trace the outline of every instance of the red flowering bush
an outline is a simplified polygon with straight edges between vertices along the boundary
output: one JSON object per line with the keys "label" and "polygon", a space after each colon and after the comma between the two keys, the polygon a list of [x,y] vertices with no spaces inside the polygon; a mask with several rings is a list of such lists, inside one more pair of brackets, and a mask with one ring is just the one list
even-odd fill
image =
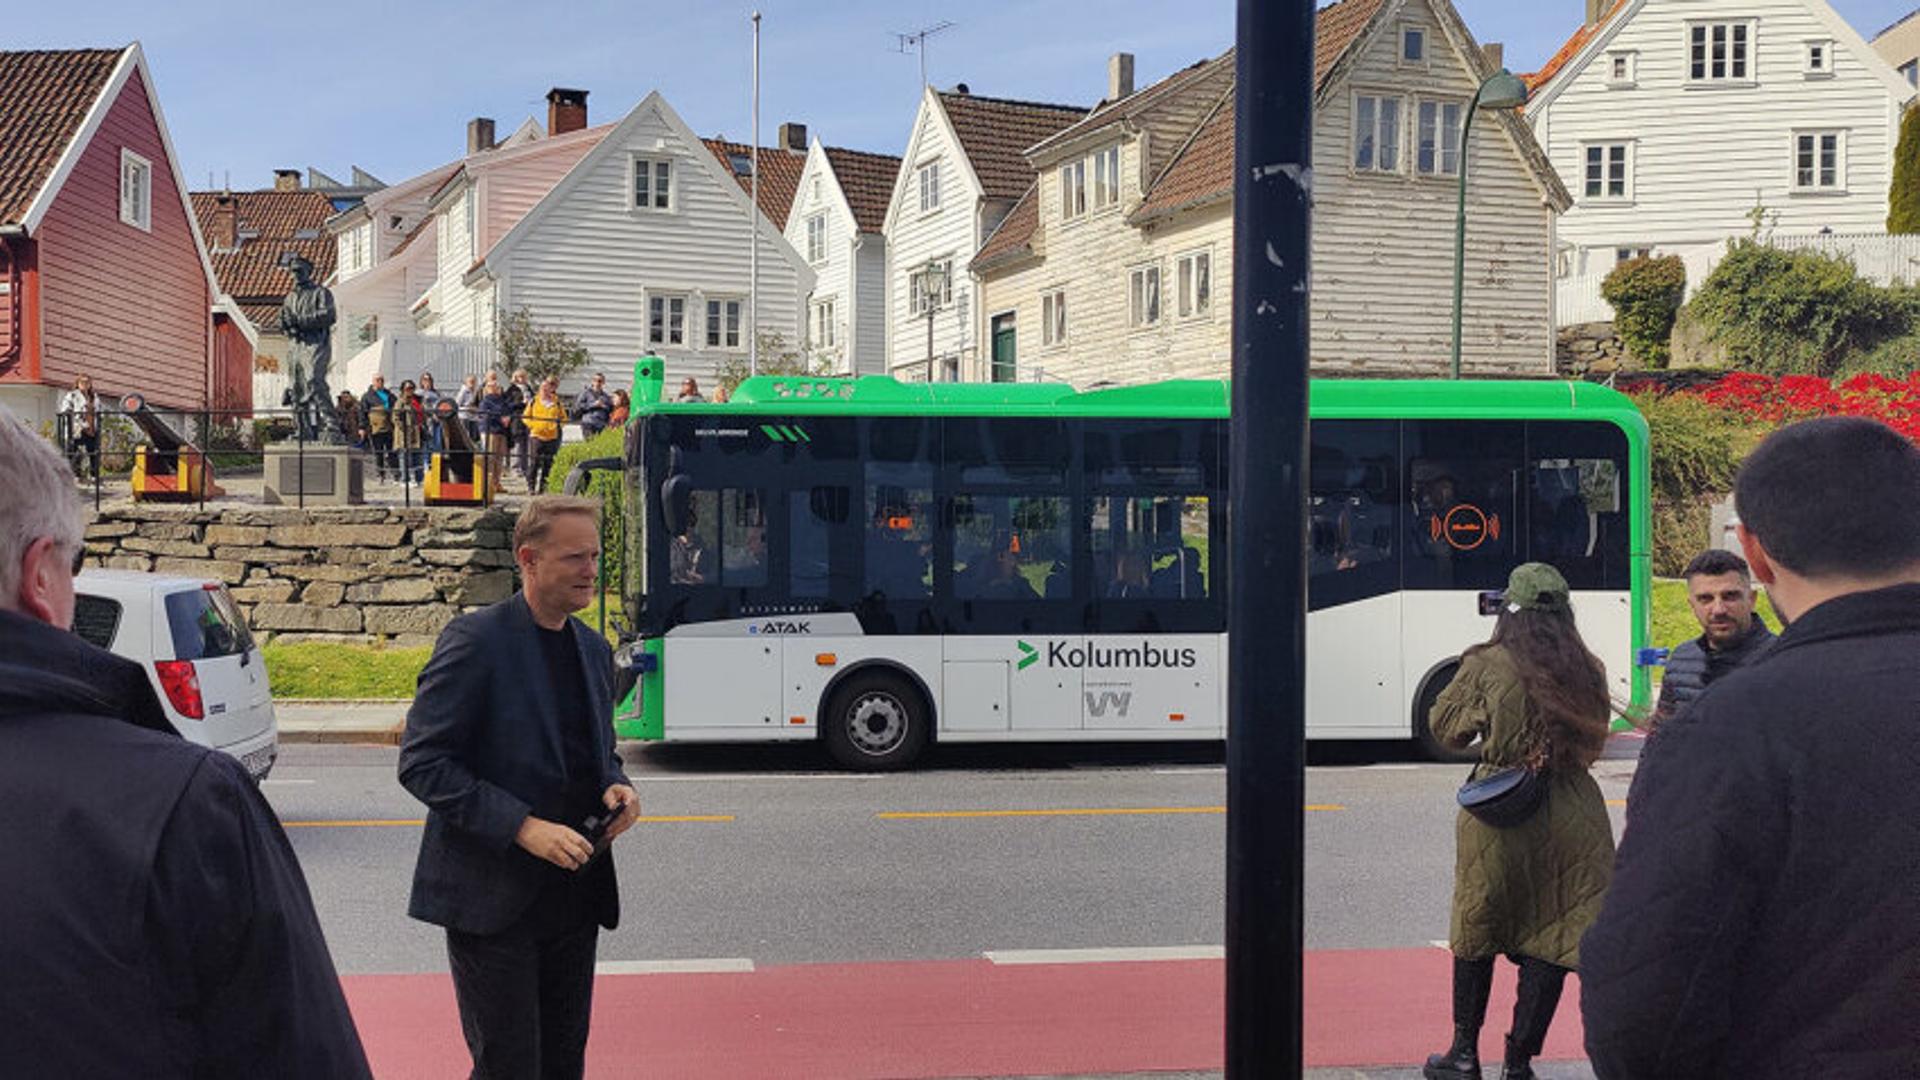
{"label": "red flowering bush", "polygon": [[1863,373],[1833,380],[1807,375],[1790,375],[1777,378],[1746,372],[1729,373],[1708,388],[1687,392],[1712,406],[1748,422],[1775,425],[1813,417],[1838,415],[1863,416],[1884,422],[1913,441],[1920,442],[1920,371],[1899,378],[1877,373]]}

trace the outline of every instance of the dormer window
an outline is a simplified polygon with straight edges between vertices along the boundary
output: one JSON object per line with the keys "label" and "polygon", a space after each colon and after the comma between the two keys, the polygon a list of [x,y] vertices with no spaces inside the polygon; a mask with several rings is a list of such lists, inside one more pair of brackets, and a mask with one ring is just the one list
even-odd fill
{"label": "dormer window", "polygon": [[729,157],[729,163],[735,175],[743,177],[752,176],[752,158],[748,153],[738,152],[730,152]]}
{"label": "dormer window", "polygon": [[1808,40],[1805,45],[1803,74],[1808,78],[1829,78],[1833,76],[1833,41],[1826,39]]}

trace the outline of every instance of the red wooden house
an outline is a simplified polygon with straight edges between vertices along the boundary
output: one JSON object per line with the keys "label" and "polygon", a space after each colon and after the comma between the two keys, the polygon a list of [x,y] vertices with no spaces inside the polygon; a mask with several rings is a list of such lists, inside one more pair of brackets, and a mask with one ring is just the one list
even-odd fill
{"label": "red wooden house", "polygon": [[85,372],[105,399],[138,390],[157,407],[185,411],[249,400],[252,328],[219,293],[142,50],[137,43],[118,50],[0,51],[0,401],[35,424],[52,415],[59,394]]}

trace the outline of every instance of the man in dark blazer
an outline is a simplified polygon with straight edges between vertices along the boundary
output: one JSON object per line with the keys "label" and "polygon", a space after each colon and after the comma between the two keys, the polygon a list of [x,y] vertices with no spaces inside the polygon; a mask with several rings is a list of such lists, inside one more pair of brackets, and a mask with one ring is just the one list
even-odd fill
{"label": "man in dark blazer", "polygon": [[608,842],[632,825],[640,806],[613,746],[610,646],[571,615],[594,600],[599,552],[598,504],[590,499],[542,495],[530,501],[515,527],[514,545],[524,589],[507,600],[455,620],[443,631],[419,682],[398,760],[399,782],[429,807],[409,905],[410,916],[445,927],[458,1007],[476,1078],[581,1077],[584,1069],[598,928],[618,925],[618,892],[611,856],[590,840],[594,822],[611,817],[603,836]]}

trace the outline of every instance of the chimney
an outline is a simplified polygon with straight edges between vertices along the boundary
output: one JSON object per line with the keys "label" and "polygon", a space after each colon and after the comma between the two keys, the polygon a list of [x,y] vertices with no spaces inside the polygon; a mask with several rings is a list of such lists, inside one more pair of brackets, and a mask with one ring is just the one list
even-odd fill
{"label": "chimney", "polygon": [[1598,23],[1610,7],[1612,0],[1586,0],[1586,16],[1585,23],[1590,28]]}
{"label": "chimney", "polygon": [[301,189],[301,169],[274,169],[274,191],[296,191]]}
{"label": "chimney", "polygon": [[1504,67],[1504,48],[1502,43],[1495,42],[1486,44],[1482,47],[1483,55],[1488,66],[1496,71]]}
{"label": "chimney", "polygon": [[792,152],[805,153],[807,149],[807,130],[804,124],[789,122],[778,125],[779,147]]}
{"label": "chimney", "polygon": [[968,84],[963,82],[955,84],[954,93],[960,95],[970,95],[970,89]]}
{"label": "chimney", "polygon": [[587,128],[587,90],[551,88],[547,96],[549,106],[548,137],[554,137]]}
{"label": "chimney", "polygon": [[238,251],[237,202],[231,192],[224,191],[216,196],[214,209],[209,228],[210,237],[215,251]]}
{"label": "chimney", "polygon": [[472,155],[492,149],[494,145],[495,133],[495,123],[493,119],[484,117],[476,117],[469,121],[467,128],[467,154]]}
{"label": "chimney", "polygon": [[1134,93],[1134,76],[1135,58],[1133,54],[1119,51],[1111,56],[1108,63],[1108,84],[1106,100],[1110,102],[1117,101]]}

